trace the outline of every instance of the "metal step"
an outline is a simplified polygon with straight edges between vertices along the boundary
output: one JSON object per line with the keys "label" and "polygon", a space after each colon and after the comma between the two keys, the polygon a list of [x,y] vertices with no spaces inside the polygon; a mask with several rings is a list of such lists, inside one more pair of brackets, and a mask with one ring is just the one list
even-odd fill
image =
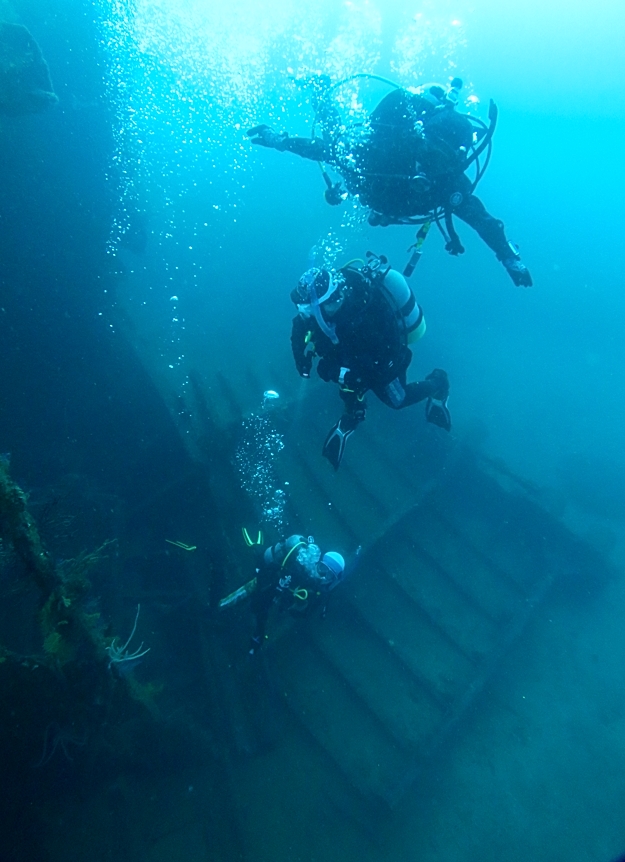
{"label": "metal step", "polygon": [[453,529],[471,546],[475,554],[484,558],[490,566],[502,572],[523,591],[533,586],[539,577],[545,562],[546,530],[552,533],[546,513],[520,494],[507,493],[493,478],[474,468],[461,464],[449,485],[441,485],[436,493],[432,495],[432,502],[448,529]]}
{"label": "metal step", "polygon": [[[341,509],[344,499],[348,508],[352,508],[356,502],[359,508],[367,509],[371,519],[372,529],[377,532],[382,524],[395,512],[402,511],[413,504],[418,495],[419,483],[417,473],[410,470],[398,471],[397,455],[393,458],[386,445],[382,446],[374,423],[368,420],[359,427],[348,443],[345,457],[339,470],[335,471],[321,455],[322,444],[329,429],[340,413],[340,403],[336,415],[329,419],[327,409],[307,412],[306,417],[297,423],[297,434],[285,434],[285,450],[297,451],[297,457],[305,463],[337,507]],[[302,433],[305,427],[306,435]]]}
{"label": "metal step", "polygon": [[473,600],[459,589],[453,576],[443,570],[428,556],[396,530],[377,545],[372,553],[372,562],[379,567],[380,573],[391,580],[405,592],[409,599],[431,617],[459,646],[463,653],[475,662],[479,662],[496,645],[498,628]]}
{"label": "metal step", "polygon": [[310,469],[307,460],[301,457],[297,449],[285,449],[280,455],[278,469],[281,481],[289,481],[288,494],[296,520],[292,528],[307,534],[311,534],[325,546],[334,545],[347,548],[356,547],[358,543],[355,526],[353,519],[344,516],[343,510],[338,509],[320,481],[317,473]]}
{"label": "metal step", "polygon": [[[332,516],[338,518],[360,545],[363,537],[376,531],[385,520],[387,513],[382,503],[356,478],[352,476],[349,470],[344,470],[342,464],[340,472],[335,472],[322,456],[303,447],[298,450],[299,474],[307,477],[303,483],[290,479],[293,495],[306,495],[314,483],[325,497],[325,508],[331,511]],[[287,463],[283,460],[280,466],[281,474],[286,477]],[[311,509],[303,498],[297,505]]]}
{"label": "metal step", "polygon": [[412,522],[414,541],[444,570],[452,575],[459,587],[469,593],[484,613],[502,625],[508,622],[522,600],[522,593],[516,587],[514,583],[504,576],[470,546],[465,543],[459,543],[432,505],[428,496],[416,513],[417,517]]}
{"label": "metal step", "polygon": [[475,672],[473,664],[453,645],[440,628],[434,625],[426,616],[415,611],[414,606],[406,599],[401,590],[395,588],[389,589],[374,573],[361,571],[360,576],[345,586],[345,594],[363,616],[407,667],[419,678],[424,679],[432,688],[442,703],[450,704],[457,695],[460,688],[467,684]]}
{"label": "metal step", "polygon": [[282,641],[270,654],[283,679],[284,702],[296,717],[337,765],[355,790],[366,800],[382,800],[390,805],[396,800],[398,776],[405,774],[405,753],[361,700],[335,668],[309,640],[300,637],[296,649],[287,649]]}
{"label": "metal step", "polygon": [[[380,639],[372,638],[370,628],[360,625],[351,612],[348,604],[340,608],[333,608],[334,625],[317,625],[313,630],[314,641],[373,713],[382,721],[398,744],[409,752],[419,751],[431,738],[442,718],[443,711],[397,658],[392,648]],[[340,621],[337,614],[342,611]]]}
{"label": "metal step", "polygon": [[312,530],[324,547],[350,548],[363,544],[359,565],[332,596],[326,620],[308,619],[282,627],[282,634],[272,636],[266,656],[276,666],[285,702],[318,751],[344,776],[367,812],[395,804],[423,766],[446,745],[449,735],[497,669],[510,646],[521,637],[538,604],[544,600],[553,583],[561,576],[601,579],[607,565],[523,492],[523,483],[514,488],[507,471],[504,483],[472,452],[459,446],[450,449],[449,439],[415,423],[415,437],[405,438],[405,424],[376,423],[374,410],[353,437],[338,473],[319,454],[325,434],[341,410],[319,386],[308,401],[298,404],[297,433],[285,433],[286,447],[278,462],[281,479],[289,482],[292,501],[303,531]]}

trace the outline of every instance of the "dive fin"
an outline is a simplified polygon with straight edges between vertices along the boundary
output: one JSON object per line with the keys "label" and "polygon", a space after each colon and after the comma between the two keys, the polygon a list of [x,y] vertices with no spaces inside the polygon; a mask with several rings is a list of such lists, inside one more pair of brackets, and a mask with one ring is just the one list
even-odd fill
{"label": "dive fin", "polygon": [[447,406],[447,398],[443,399],[437,399],[430,396],[427,400],[425,413],[427,421],[440,427],[449,432],[451,429],[451,418],[449,410]]}
{"label": "dive fin", "polygon": [[343,457],[347,440],[356,428],[357,420],[345,413],[330,430],[323,445],[322,455],[330,461],[335,470],[338,470]]}

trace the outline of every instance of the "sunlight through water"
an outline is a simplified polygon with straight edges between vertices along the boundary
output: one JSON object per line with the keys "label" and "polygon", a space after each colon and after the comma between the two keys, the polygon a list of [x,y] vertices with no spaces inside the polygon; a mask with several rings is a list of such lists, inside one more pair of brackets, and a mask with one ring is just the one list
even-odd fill
{"label": "sunlight through water", "polygon": [[[297,86],[296,80],[321,72],[336,82],[358,73],[380,73],[383,4],[363,0],[350,0],[339,5],[329,2],[307,5],[290,0],[255,2],[248,0],[212,3],[192,0],[101,0],[102,39],[109,62],[107,82],[110,98],[115,108],[117,148],[110,179],[118,184],[122,203],[112,242],[128,231],[129,212],[146,199],[166,207],[193,189],[193,169],[198,166],[212,174],[208,182],[219,187],[213,213],[231,212],[240,200],[251,149],[244,130],[261,121],[281,127],[293,124],[310,128],[314,114],[306,88]],[[465,39],[460,21],[437,12],[433,4],[406,4],[394,42],[389,72],[402,85],[416,84],[425,75],[453,75]],[[340,90],[340,101],[353,119],[362,111],[361,90],[368,82],[359,80]]]}

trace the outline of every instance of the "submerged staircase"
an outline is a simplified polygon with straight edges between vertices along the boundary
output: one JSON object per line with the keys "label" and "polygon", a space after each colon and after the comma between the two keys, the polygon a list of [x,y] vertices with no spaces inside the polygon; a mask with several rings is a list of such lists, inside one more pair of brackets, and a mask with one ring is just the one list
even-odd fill
{"label": "submerged staircase", "polygon": [[[612,573],[605,559],[542,506],[540,491],[481,454],[477,448],[425,423],[419,406],[396,414],[372,400],[367,420],[350,439],[341,469],[336,473],[321,456],[322,441],[341,410],[329,387],[310,385],[303,400],[292,402],[283,419],[284,449],[278,460],[279,481],[287,484],[291,507],[290,530],[314,535],[323,549],[334,548],[348,556],[361,546],[356,566],[331,596],[327,617],[323,620],[313,613],[302,619],[270,620],[270,638],[263,653],[270,687],[289,711],[293,726],[327,776],[321,787],[333,807],[356,821],[376,841],[383,818],[433,763],[469,710],[556,581],[564,582],[567,592],[585,593],[600,586]],[[238,394],[221,379],[231,415],[236,416]],[[250,375],[248,391],[262,392],[262,385]],[[284,394],[290,387],[273,379]]]}
{"label": "submerged staircase", "polygon": [[[417,421],[411,438],[399,427],[392,446],[373,420],[357,430],[338,474],[320,458],[320,444],[334,417],[312,403],[281,457],[281,476],[288,481],[302,531],[313,531],[325,548],[363,548],[354,571],[332,595],[327,619],[308,618],[275,634],[267,653],[283,699],[300,727],[370,812],[392,808],[444,744],[557,579],[581,586],[602,580],[608,573],[605,561],[534,500],[528,490],[474,452]],[[387,431],[394,415],[379,417]]]}

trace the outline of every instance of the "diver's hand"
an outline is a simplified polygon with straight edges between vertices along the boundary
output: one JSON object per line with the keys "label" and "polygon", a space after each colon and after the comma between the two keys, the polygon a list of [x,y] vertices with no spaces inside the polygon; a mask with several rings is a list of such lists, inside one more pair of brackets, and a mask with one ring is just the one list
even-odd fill
{"label": "diver's hand", "polygon": [[297,370],[299,374],[302,378],[309,378],[310,376],[313,361],[311,353],[306,353],[296,364]]}
{"label": "diver's hand", "polygon": [[511,257],[503,260],[502,262],[509,274],[515,285],[521,287],[529,287],[533,286],[533,283],[530,272],[518,257]]}
{"label": "diver's hand", "polygon": [[465,249],[462,245],[458,236],[452,236],[445,246],[446,251],[453,256],[457,256],[465,253]]}
{"label": "diver's hand", "polygon": [[252,144],[283,151],[286,147],[286,142],[288,138],[288,133],[277,133],[269,126],[265,124],[261,124],[248,130],[247,134],[251,139]]}

